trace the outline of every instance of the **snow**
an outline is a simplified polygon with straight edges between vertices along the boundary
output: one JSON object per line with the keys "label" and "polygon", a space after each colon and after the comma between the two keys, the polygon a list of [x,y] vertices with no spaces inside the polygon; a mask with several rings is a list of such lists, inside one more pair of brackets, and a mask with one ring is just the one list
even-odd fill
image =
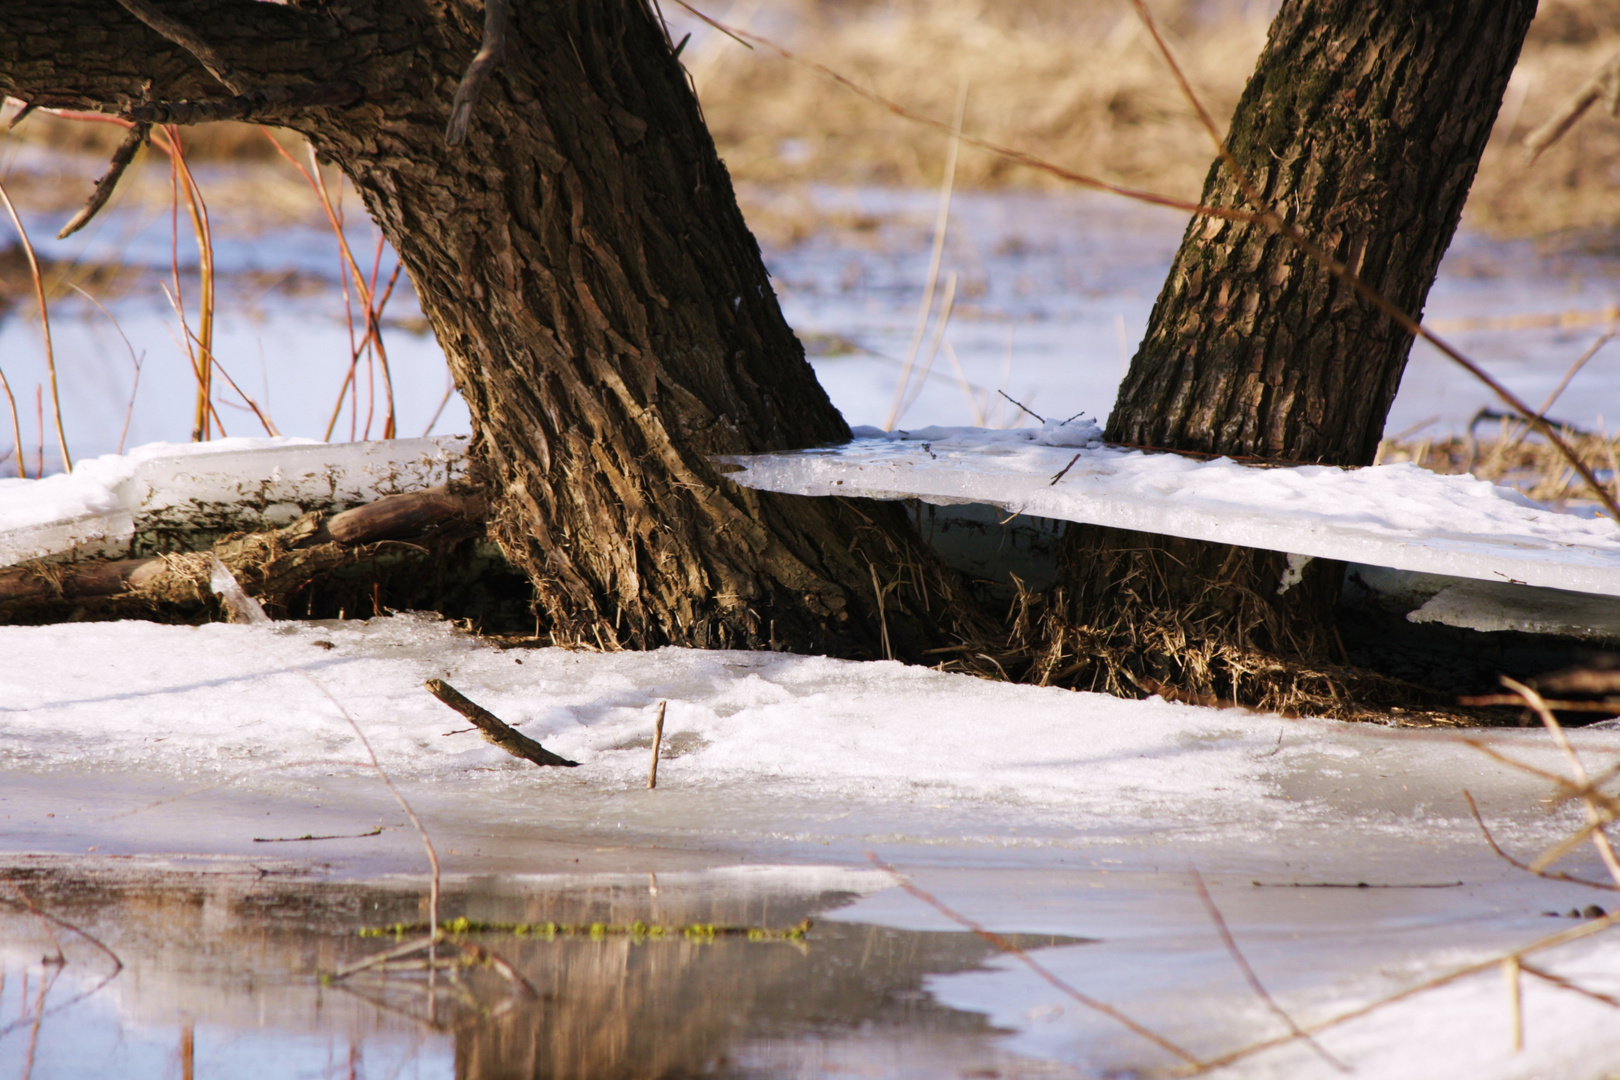
{"label": "snow", "polygon": [[[349,725],[353,719],[436,836],[449,874],[557,873],[555,850],[533,845],[547,835],[600,859],[662,859],[674,873],[733,867],[713,889],[819,884],[862,896],[832,918],[918,929],[946,928],[942,915],[875,879],[862,854],[873,848],[950,904],[1000,930],[1066,934],[1097,941],[1038,954],[1058,974],[1207,1055],[1276,1033],[1276,1023],[1249,998],[1187,884],[1186,866],[1199,866],[1254,966],[1287,1007],[1311,1021],[1568,926],[1539,912],[1611,900],[1588,889],[1522,876],[1489,855],[1460,798],[1466,786],[1506,846],[1527,853],[1579,826],[1575,807],[1545,812],[1541,782],[1501,766],[1454,737],[997,683],[920,668],[784,654],[667,649],[624,653],[497,649],[430,616],[405,614],[362,621],[180,627],[129,622],[0,628],[0,761],[9,850],[246,854],[253,835],[360,831],[355,821],[396,822]],[[1620,1033],[1582,1000],[1546,986],[1529,987],[1530,1050],[1508,1056],[1499,977],[1494,972],[1335,1030],[1322,1041],[1368,1076],[1598,1078],[1620,1058]],[[1095,1076],[1166,1065],[1153,1050],[1005,957],[983,970],[931,977],[928,992],[1010,1031],[1009,1050]],[[422,687],[438,676],[581,767],[539,770],[488,745]],[[417,870],[421,855],[406,829],[381,838],[331,843],[318,855],[325,874]],[[1620,947],[1605,937],[1543,957],[1548,967],[1612,993]],[[1222,1074],[1247,1077],[1335,1075],[1296,1047],[1259,1056]],[[1490,732],[1496,749],[1553,772],[1565,767],[1543,732]],[[1620,731],[1600,727],[1570,733],[1594,771],[1620,758]],[[669,702],[658,792],[643,787],[658,702]],[[1431,884],[1429,889],[1254,888],[1251,881]],[[1602,874],[1584,855],[1571,869]]]}
{"label": "snow", "polygon": [[106,455],[77,462],[71,473],[57,473],[38,480],[0,479],[0,566],[72,552],[82,555],[127,555],[132,546],[147,547],[161,533],[246,530],[285,525],[307,510],[339,510],[389,494],[442,485],[465,472],[465,437],[450,437],[330,444],[304,438],[232,438],[200,443],[152,443],[120,455]]}
{"label": "snow", "polygon": [[1208,460],[1096,446],[1079,430],[1073,443],[1052,443],[1050,426],[1031,432],[967,428],[930,428],[890,435],[862,429],[862,436],[842,446],[722,459],[742,468],[728,477],[746,486],[787,493],[990,504],[1014,512],[1409,570],[1620,597],[1620,524],[1546,510],[1510,489],[1468,476],[1440,476],[1407,463],[1349,470],[1323,466],[1251,467],[1224,458]]}

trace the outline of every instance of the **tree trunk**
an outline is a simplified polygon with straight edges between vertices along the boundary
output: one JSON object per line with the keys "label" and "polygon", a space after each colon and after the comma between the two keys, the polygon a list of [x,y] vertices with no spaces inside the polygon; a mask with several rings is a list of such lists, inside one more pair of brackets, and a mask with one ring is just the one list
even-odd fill
{"label": "tree trunk", "polygon": [[[1404,310],[1419,314],[1455,228],[1534,10],[1536,1],[1285,0],[1230,127],[1229,146],[1270,207]],[[1409,335],[1293,244],[1262,226],[1195,217],[1190,223],[1106,428],[1109,441],[1154,449],[1347,466],[1371,464],[1412,343]],[[1136,694],[1169,688],[1272,705],[1333,696],[1332,679],[1299,673],[1341,654],[1332,624],[1343,564],[1315,560],[1284,590],[1285,555],[1099,528],[1076,528],[1064,540],[1064,573],[1050,600],[1038,673]],[[1232,170],[1217,161],[1205,182],[1204,204],[1251,209]]]}
{"label": "tree trunk", "polygon": [[[465,0],[295,0],[287,7],[244,0],[156,0],[164,13],[202,36],[244,81],[303,87],[345,79],[359,85],[359,100],[339,107],[257,107],[249,117],[297,129],[352,180],[404,263],[474,419],[474,447],[496,500],[496,538],[535,582],[541,616],[554,641],[598,644],[781,647],[856,656],[911,656],[984,628],[952,576],[925,550],[899,506],[769,495],[729,484],[711,458],[844,441],[850,431],[819,385],[783,316],[684,72],[647,0],[518,0],[509,22],[503,62],[484,88],[463,146],[445,144],[453,94],[479,43],[484,4]],[[226,94],[191,55],[107,0],[10,0],[0,43],[0,91],[45,105],[91,107]]]}

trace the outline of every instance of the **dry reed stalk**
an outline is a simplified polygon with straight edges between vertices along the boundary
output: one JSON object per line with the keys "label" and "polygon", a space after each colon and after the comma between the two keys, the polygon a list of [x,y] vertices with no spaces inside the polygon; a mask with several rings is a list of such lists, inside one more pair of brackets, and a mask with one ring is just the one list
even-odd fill
{"label": "dry reed stalk", "polygon": [[1321,1059],[1338,1071],[1346,1073],[1351,1071],[1345,1064],[1334,1057],[1316,1040],[1302,1030],[1290,1014],[1280,1006],[1261,982],[1239,947],[1196,866],[1189,866],[1189,872],[1200,900],[1215,927],[1224,947],[1239,969],[1251,990],[1267,1009],[1297,1038],[1304,1041]]}
{"label": "dry reed stalk", "polygon": [[1516,1053],[1524,1049],[1524,1023],[1520,969],[1520,962],[1518,956],[1511,956],[1502,961],[1501,968],[1507,988],[1510,1013],[1512,1051]]}
{"label": "dry reed stalk", "polygon": [[30,274],[40,315],[53,408],[53,413],[63,471],[71,471],[72,463],[63,426],[52,337],[49,322],[49,312],[44,290],[43,279],[33,247],[18,213],[4,185],[0,183],[0,199],[13,223],[30,268]]}
{"label": "dry reed stalk", "polygon": [[[1315,1035],[1361,1018],[1390,1006],[1469,977],[1500,968],[1505,961],[1513,959],[1522,964],[1524,956],[1574,943],[1620,924],[1620,911],[1535,940],[1517,949],[1496,954],[1486,959],[1459,967],[1402,990],[1303,1027],[1305,1034]],[[1291,1034],[1248,1045],[1206,1061],[1195,1071],[1199,1073],[1214,1070],[1296,1041],[1296,1037]]]}
{"label": "dry reed stalk", "polygon": [[1586,792],[1582,799],[1588,820],[1592,842],[1616,886],[1620,888],[1620,860],[1602,827],[1614,821],[1613,809],[1605,810],[1591,789],[1590,779],[1584,764],[1571,744],[1561,725],[1538,692],[1506,676],[1501,676],[1500,680],[1505,687],[1524,698],[1529,707],[1536,712],[1556,744],[1569,761],[1575,785]]}
{"label": "dry reed stalk", "polygon": [[[394,439],[396,431],[396,416],[390,368],[380,332],[380,314],[375,305],[373,288],[369,286],[351,250],[340,218],[334,208],[312,144],[309,148],[311,171],[305,172],[306,178],[310,178],[339,245],[342,257],[353,279],[356,291],[366,311],[366,335],[363,343],[369,343],[382,370],[386,397],[386,411],[383,439]],[[369,436],[369,414],[366,435]]]}
{"label": "dry reed stalk", "polygon": [[[215,281],[211,226],[205,201],[186,160],[178,126],[166,124],[162,129],[162,140],[153,139],[170,156],[172,184],[178,194],[184,197],[198,250],[200,289],[196,352],[192,353],[188,344],[197,380],[197,400],[194,417],[193,441],[206,441],[212,437],[211,420],[218,417],[213,405],[212,373],[215,365],[212,350],[215,303]],[[180,295],[176,251],[172,263],[176,302]],[[185,334],[192,334],[181,313]]]}
{"label": "dry reed stalk", "polygon": [[941,301],[939,314],[935,321],[934,331],[923,363],[915,381],[916,384],[902,406],[899,414],[894,417],[895,424],[914,403],[925,388],[948,327],[956,295],[959,275],[955,270],[948,275],[945,289]]}
{"label": "dry reed stalk", "polygon": [[985,427],[984,405],[975,394],[973,386],[969,380],[954,348],[949,341],[943,341],[943,346],[952,365],[953,373],[956,377],[957,383],[968,403],[974,426]]}
{"label": "dry reed stalk", "polygon": [[869,850],[866,857],[874,866],[888,873],[901,889],[1008,955],[1017,959],[1044,981],[1075,1002],[1114,1021],[1178,1059],[1195,1071],[1203,1072],[1212,1066],[1116,1008],[1086,994],[1066,982],[1008,939],[959,913],[916,885]]}
{"label": "dry reed stalk", "polygon": [[[893,430],[901,414],[918,350],[925,335],[943,255],[961,138],[961,129],[966,107],[968,84],[965,78],[960,85],[940,192],[925,288],[919,307],[916,325],[906,353],[893,401],[884,425],[886,430]],[[956,277],[952,275],[952,292]]]}
{"label": "dry reed stalk", "polygon": [[27,479],[25,456],[20,431],[20,423],[15,398],[4,373],[0,368],[0,391],[3,391],[8,403],[14,438],[16,463],[19,478]]}
{"label": "dry reed stalk", "polygon": [[[420,838],[431,869],[429,901],[429,922],[432,929],[426,938],[430,965],[437,965],[437,945],[441,936],[439,910],[441,869],[431,838],[415,811],[384,770],[363,730],[355,719],[330,691],[313,677],[306,674],[306,678],[329,700],[347,722],[362,745],[371,766],[407,817]],[[433,968],[430,967],[430,989],[433,985]]]}
{"label": "dry reed stalk", "polygon": [[[390,439],[396,437],[397,425],[390,367],[381,335],[380,316],[399,274],[398,265],[380,302],[374,302],[375,283],[382,252],[381,236],[370,287],[353,254],[337,211],[333,205],[312,146],[308,147],[312,165],[308,169],[279,144],[267,128],[259,129],[284,159],[296,169],[315,193],[339,246],[341,260],[366,308],[366,332],[357,347],[354,340],[352,311],[348,316],[352,350],[351,365],[340,390],[337,405],[325,436],[328,441],[342,407],[343,394],[353,388],[357,391],[355,372],[362,350],[372,349],[383,371],[386,400],[386,411],[383,438]],[[348,311],[347,277],[343,277],[346,311]],[[357,415],[357,403],[351,410],[351,420]]]}
{"label": "dry reed stalk", "polygon": [[[445,392],[424,429],[422,437],[426,438],[435,427],[456,389],[452,375],[447,372],[447,384]],[[330,427],[329,425],[327,439],[330,439]],[[334,414],[333,424],[337,418]]]}
{"label": "dry reed stalk", "polygon": [[36,429],[39,438],[36,460],[36,479],[43,479],[43,450],[45,437],[44,430],[44,418],[42,386],[36,383]]}
{"label": "dry reed stalk", "polygon": [[107,318],[126,346],[133,364],[134,374],[131,390],[119,439],[117,453],[123,453],[132,417],[133,408],[138,390],[144,355],[137,357],[132,344],[118,321],[94,296],[77,284],[69,282],[68,286],[73,289],[90,302]]}

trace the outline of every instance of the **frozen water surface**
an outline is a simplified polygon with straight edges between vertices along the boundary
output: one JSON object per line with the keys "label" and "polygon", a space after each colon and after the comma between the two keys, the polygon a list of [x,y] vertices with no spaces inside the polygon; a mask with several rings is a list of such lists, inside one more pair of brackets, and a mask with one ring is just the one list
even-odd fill
{"label": "frozen water surface", "polygon": [[1086,421],[1048,422],[1042,428],[1015,431],[937,427],[890,432],[859,427],[849,445],[724,458],[742,469],[731,478],[747,486],[800,495],[838,495],[992,505],[1017,513],[1423,572],[1620,597],[1620,528],[1609,518],[1593,519],[1543,509],[1513,490],[1468,476],[1442,476],[1408,463],[1350,470],[1317,465],[1258,469],[1228,459],[1202,460],[1101,446],[1097,427]]}
{"label": "frozen water surface", "polygon": [[[1021,413],[996,393],[1002,390],[1044,416],[1106,416],[1186,223],[1180,214],[1085,194],[964,193],[954,199],[943,270],[959,279],[950,325],[928,371],[915,376],[899,421],[902,426],[1019,424]],[[789,321],[806,341],[819,378],[851,424],[883,425],[890,413],[926,275],[935,197],[927,192],[809,188],[792,195],[757,193],[762,215],[780,203],[811,225],[798,243],[765,243],[766,261]],[[263,406],[285,436],[323,435],[351,356],[333,236],[315,225],[264,232],[253,223],[219,219],[214,225],[220,296],[214,352],[234,380]],[[1538,405],[1600,330],[1613,299],[1613,256],[1462,232],[1442,267],[1424,316],[1523,398]],[[27,217],[35,242],[47,257],[145,268],[147,278],[107,304],[143,362],[126,444],[185,439],[191,430],[192,371],[178,345],[180,328],[155,281],[166,279],[171,255],[168,217],[113,209],[68,242],[50,239],[61,221],[47,214]],[[68,435],[76,457],[116,450],[133,388],[133,365],[118,332],[101,312],[75,295],[60,299],[52,312]],[[1419,342],[1388,421],[1388,431],[1442,434],[1463,430],[1481,408],[1500,406],[1490,393],[1434,350]],[[402,435],[422,434],[448,386],[444,360],[403,280],[389,306],[385,330]],[[1594,429],[1620,414],[1620,363],[1602,353],[1572,382],[1553,415]],[[0,349],[11,382],[25,400],[47,380],[36,322],[17,316],[0,322]],[[381,433],[383,391],[362,365],[358,424],[344,411],[336,437],[360,438]],[[219,410],[231,435],[263,434],[252,414],[226,391]],[[457,397],[432,432],[464,435],[470,421]],[[373,251],[375,233],[351,216],[350,243],[357,253]],[[196,250],[184,236],[176,252],[183,274],[194,273]],[[387,251],[379,272],[386,280],[395,261]],[[919,351],[919,369],[928,360],[930,336]],[[858,229],[826,224],[853,217]],[[293,290],[275,283],[297,272]]]}
{"label": "frozen water surface", "polygon": [[[681,1045],[680,1067],[746,1075],[1117,1075],[1162,1071],[1173,1058],[969,935],[869,866],[870,850],[962,913],[1021,941],[1058,976],[1204,1059],[1280,1034],[1279,1023],[1249,994],[1190,882],[1196,866],[1253,967],[1286,1008],[1308,1024],[1582,922],[1542,914],[1613,902],[1598,890],[1528,877],[1492,856],[1465,808],[1468,789],[1504,846],[1526,856],[1580,825],[1573,807],[1546,810],[1546,785],[1444,732],[1401,731],[1002,684],[886,663],[670,649],[616,654],[494,648],[425,616],[337,623],[175,627],[131,623],[0,629],[0,755],[7,880],[128,955],[130,968],[98,993],[43,1019],[36,1075],[79,1075],[66,1059],[106,1061],[152,1076],[188,1022],[221,1063],[249,1059],[273,1044],[317,1074],[357,1045],[369,1077],[407,1058],[419,1076],[502,1075],[514,1046],[553,1045],[582,1013],[455,1013],[444,1031],[418,1024],[409,985],[323,990],[311,975],[377,947],[352,936],[355,925],[422,919],[423,859],[419,843],[363,760],[351,717],[432,831],[448,877],[446,914],[509,921],[721,921],[778,929],[815,914],[817,928],[801,945],[724,942],[711,954],[688,942],[482,940],[603,1025],[628,1012]],[[1543,983],[1525,987],[1527,1050],[1512,1055],[1503,981],[1495,968],[1322,1033],[1322,1047],[1371,1076],[1606,1077],[1620,1064],[1620,1041],[1605,1005]],[[441,677],[580,768],[539,770],[487,745],[421,687]],[[1541,964],[1611,994],[1620,950],[1601,934],[1544,955]],[[1231,1064],[1233,1076],[1332,1075],[1311,1050],[1288,1045]],[[7,996],[49,950],[36,924],[14,909],[8,918]],[[1548,771],[1564,767],[1544,734],[1499,730],[1491,747]],[[1620,733],[1596,727],[1571,733],[1594,771],[1620,758]],[[93,949],[72,941],[54,1002],[99,974]],[[644,788],[658,702],[669,702],[658,790]],[[178,941],[163,937],[158,895],[188,895]],[[876,958],[864,988],[824,983],[859,957]],[[28,1025],[0,1038],[0,1060],[22,1061]],[[468,991],[489,1010],[507,991],[480,981]],[[675,1019],[653,1002],[701,1002]],[[1599,877],[1597,862],[1578,853],[1570,868]],[[0,1016],[20,1016],[22,997],[6,997]]]}

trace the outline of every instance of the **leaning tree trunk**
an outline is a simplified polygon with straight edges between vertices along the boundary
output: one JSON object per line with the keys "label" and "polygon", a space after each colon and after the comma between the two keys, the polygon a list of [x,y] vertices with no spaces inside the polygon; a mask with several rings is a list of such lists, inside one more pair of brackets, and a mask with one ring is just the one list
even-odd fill
{"label": "leaning tree trunk", "polygon": [[[781,647],[854,655],[918,655],[982,624],[896,506],[760,494],[728,483],[715,456],[804,447],[847,439],[850,430],[818,384],[783,316],[686,77],[648,0],[516,0],[500,65],[483,90],[463,146],[448,146],[445,133],[456,88],[480,43],[485,4],[465,0],[292,0],[289,7],[241,0],[9,0],[0,34],[0,91],[42,105],[119,109],[136,118],[234,114],[297,129],[352,180],[407,268],[473,417],[475,446],[496,500],[495,530],[505,550],[535,581],[541,618],[554,641],[616,644]],[[229,98],[237,105],[173,107],[174,98]]]}
{"label": "leaning tree trunk", "polygon": [[[1268,205],[1402,309],[1418,314],[1455,228],[1536,4],[1534,0],[1285,0],[1231,125],[1229,147]],[[1106,426],[1109,441],[1140,447],[1273,461],[1370,465],[1412,344],[1409,335],[1290,241],[1260,225],[1193,218]],[[1050,597],[1037,676],[1134,693],[1170,690],[1278,706],[1302,700],[1320,705],[1337,691],[1318,665],[1342,654],[1332,623],[1343,564],[1312,561],[1296,584],[1281,553],[1081,527],[1065,538],[1061,583]],[[1204,204],[1253,210],[1232,170],[1217,161],[1205,182]]]}

